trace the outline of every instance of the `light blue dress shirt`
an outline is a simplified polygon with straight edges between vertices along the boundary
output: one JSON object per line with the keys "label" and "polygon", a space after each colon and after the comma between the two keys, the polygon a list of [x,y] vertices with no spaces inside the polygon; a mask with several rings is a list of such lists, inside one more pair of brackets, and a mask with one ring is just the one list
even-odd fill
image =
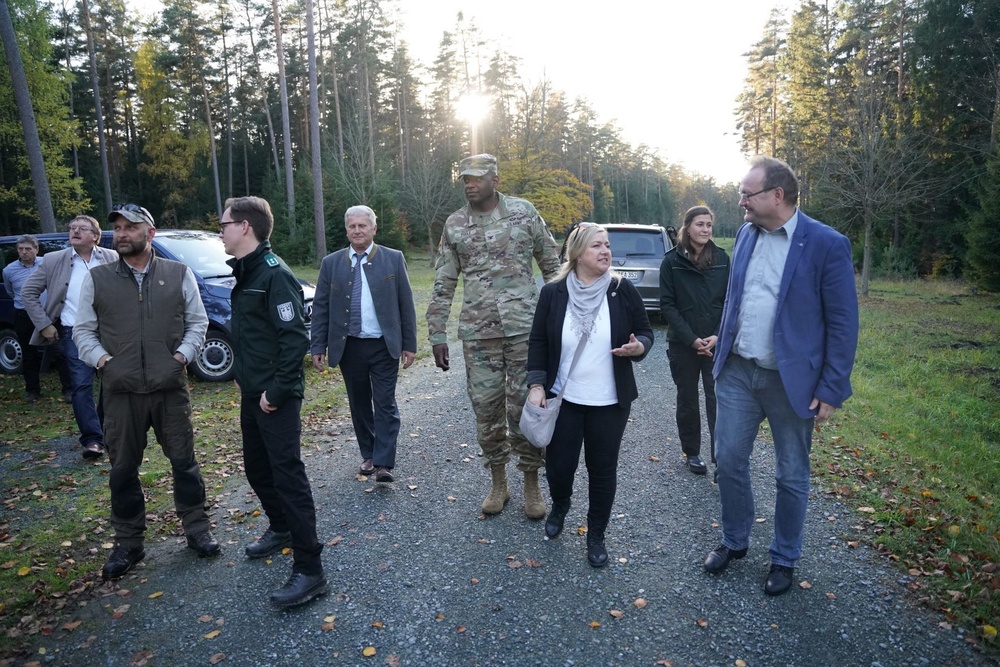
{"label": "light blue dress shirt", "polygon": [[758,238],[748,264],[744,288],[740,305],[732,352],[744,358],[755,361],[760,367],[777,370],[777,361],[773,340],[778,297],[785,265],[798,220],[798,208],[789,220],[773,232],[758,227]]}
{"label": "light blue dress shirt", "polygon": [[[373,300],[367,279],[366,272],[362,266],[361,277],[362,275],[362,291],[361,304],[362,324],[360,338],[380,338],[383,334],[378,321]],[[366,263],[370,263],[370,259],[374,246],[374,242],[362,253],[367,253],[365,260]],[[356,263],[360,254],[352,249],[352,269],[356,268]]]}

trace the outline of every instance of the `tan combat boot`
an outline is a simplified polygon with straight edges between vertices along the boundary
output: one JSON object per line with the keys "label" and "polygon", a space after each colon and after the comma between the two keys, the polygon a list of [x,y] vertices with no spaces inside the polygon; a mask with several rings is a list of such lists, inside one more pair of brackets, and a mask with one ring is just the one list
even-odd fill
{"label": "tan combat boot", "polygon": [[492,479],[492,488],[482,504],[482,513],[490,515],[497,514],[501,512],[506,502],[510,499],[510,495],[506,475],[506,465],[492,465],[490,468]]}
{"label": "tan combat boot", "polygon": [[541,519],[545,517],[547,509],[540,490],[537,470],[525,471],[524,476],[525,513],[531,519]]}

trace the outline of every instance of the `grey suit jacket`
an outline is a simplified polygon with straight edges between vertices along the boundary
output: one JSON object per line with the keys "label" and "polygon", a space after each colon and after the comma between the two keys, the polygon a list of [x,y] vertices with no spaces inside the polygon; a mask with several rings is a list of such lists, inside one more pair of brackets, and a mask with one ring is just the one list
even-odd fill
{"label": "grey suit jacket", "polygon": [[[41,335],[40,331],[51,324],[59,324],[62,311],[65,304],[72,268],[73,247],[47,254],[40,267],[31,275],[22,288],[22,298],[25,308],[35,327],[30,343],[32,345],[44,345],[48,343]],[[95,246],[92,252],[101,264],[116,262],[119,256],[116,251],[99,246]],[[47,292],[45,307],[41,305],[40,297],[43,292]]]}
{"label": "grey suit jacket", "polygon": [[[376,315],[390,355],[397,360],[403,351],[416,352],[416,314],[404,257],[401,252],[375,244],[371,253],[362,265],[375,307]],[[353,273],[350,247],[332,253],[323,259],[313,301],[310,354],[326,354],[331,367],[338,365],[343,353],[348,333]]]}

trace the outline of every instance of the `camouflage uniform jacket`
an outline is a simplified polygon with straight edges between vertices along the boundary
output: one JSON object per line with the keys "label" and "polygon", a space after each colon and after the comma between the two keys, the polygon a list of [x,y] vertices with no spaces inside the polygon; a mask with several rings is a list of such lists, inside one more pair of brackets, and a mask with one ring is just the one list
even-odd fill
{"label": "camouflage uniform jacket", "polygon": [[463,276],[463,300],[458,335],[461,340],[472,340],[510,337],[529,333],[538,296],[538,289],[533,275],[532,258],[536,260],[546,282],[553,278],[559,267],[556,244],[544,221],[531,203],[523,199],[506,196],[498,192],[498,205],[491,214],[477,215],[475,220],[468,204],[448,217],[443,228],[436,265],[436,278],[427,314],[430,344],[447,343],[447,323],[459,275]]}

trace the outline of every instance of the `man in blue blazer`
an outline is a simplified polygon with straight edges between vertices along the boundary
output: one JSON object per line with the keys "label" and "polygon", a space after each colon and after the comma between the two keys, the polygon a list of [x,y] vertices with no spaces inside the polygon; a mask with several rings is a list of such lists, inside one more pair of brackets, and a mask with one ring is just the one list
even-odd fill
{"label": "man in blue blazer", "polygon": [[763,590],[771,596],[789,591],[801,550],[809,486],[811,437],[814,426],[827,420],[851,394],[850,378],[858,340],[858,308],[850,243],[846,237],[797,210],[798,181],[786,162],[758,155],[740,185],[740,204],[746,209],[745,224],[737,234],[713,373],[717,382],[717,473],[722,509],[723,543],[709,554],[703,567],[711,573],[722,573],[732,560],[745,557],[755,516],[749,461],[760,424],[767,418],[773,437],[776,463],[776,496],[773,539],[769,550],[771,565]]}
{"label": "man in blue blazer", "polygon": [[311,348],[313,364],[319,370],[340,364],[362,461],[359,473],[373,475],[378,482],[392,482],[400,420],[395,394],[400,356],[404,370],[412,364],[416,350],[416,320],[414,303],[403,253],[373,243],[377,225],[375,212],[367,206],[353,206],[346,211],[345,222],[350,247],[330,254],[322,262],[313,305]]}

